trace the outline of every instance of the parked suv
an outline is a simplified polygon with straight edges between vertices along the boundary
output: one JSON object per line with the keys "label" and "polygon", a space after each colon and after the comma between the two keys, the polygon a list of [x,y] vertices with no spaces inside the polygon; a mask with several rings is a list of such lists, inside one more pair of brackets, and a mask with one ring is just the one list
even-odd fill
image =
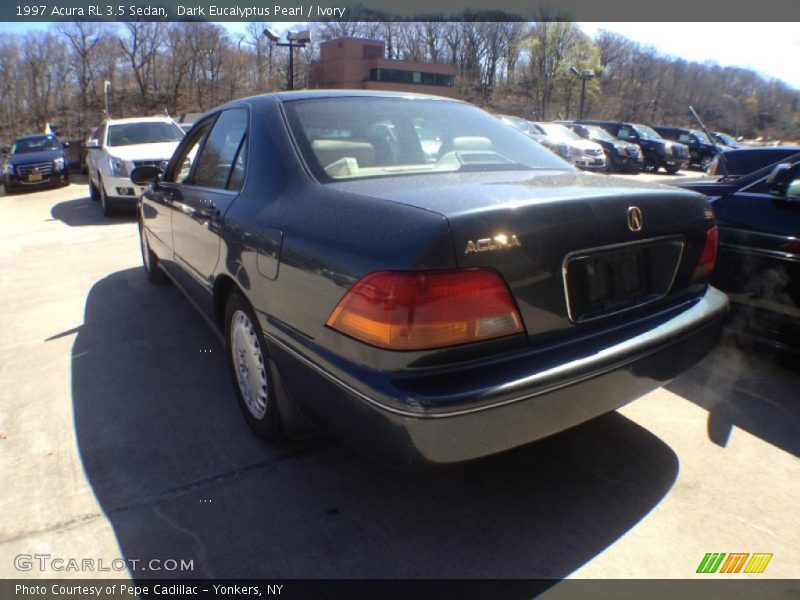
{"label": "parked suv", "polygon": [[89,185],[91,199],[100,202],[105,216],[109,216],[114,213],[117,206],[125,204],[133,207],[144,188],[133,183],[129,177],[134,167],[146,165],[158,165],[170,159],[184,135],[183,130],[169,117],[110,119],[99,128],[97,139],[90,139],[86,145],[89,151],[87,163],[90,181]]}
{"label": "parked suv", "polygon": [[16,140],[11,148],[3,147],[1,152],[7,156],[3,168],[3,186],[6,193],[13,193],[23,188],[36,187],[44,185],[65,185],[69,184],[68,163],[64,148],[67,144],[62,145],[54,134],[39,134],[20,137]]}
{"label": "parked suv", "polygon": [[579,123],[599,126],[621,140],[637,144],[642,150],[645,170],[657,170],[662,167],[671,174],[687,167],[690,159],[689,148],[684,144],[677,142],[663,139],[657,132],[650,127],[645,125],[627,122],[598,120],[584,120]]}
{"label": "parked suv", "polygon": [[502,122],[527,135],[563,159],[569,161],[569,146],[563,141],[558,141],[548,137],[540,127],[532,122],[521,118],[507,115],[497,115]]}
{"label": "parked suv", "polygon": [[641,148],[635,144],[617,139],[604,129],[598,126],[575,123],[566,123],[564,124],[581,137],[596,143],[603,148],[606,158],[607,170],[614,172],[641,172],[643,165],[643,160]]}
{"label": "parked suv", "polygon": [[604,151],[601,145],[582,137],[561,123],[545,123],[539,122],[533,124],[540,129],[547,138],[558,144],[565,144],[568,151],[567,158],[571,163],[580,168],[590,170],[606,170],[606,159]]}
{"label": "parked suv", "polygon": [[660,126],[655,126],[653,127],[663,138],[680,142],[688,146],[690,155],[690,164],[704,171],[707,170],[712,161],[716,156],[719,151],[730,149],[729,147],[723,145],[715,144],[704,132],[697,130],[684,129],[676,127]]}

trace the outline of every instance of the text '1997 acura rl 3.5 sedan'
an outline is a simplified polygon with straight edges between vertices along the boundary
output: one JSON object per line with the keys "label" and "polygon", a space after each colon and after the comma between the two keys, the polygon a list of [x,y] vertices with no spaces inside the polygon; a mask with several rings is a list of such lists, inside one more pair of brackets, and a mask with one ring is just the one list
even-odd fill
{"label": "text '1997 acura rl 3.5 sedan'", "polygon": [[728,305],[726,297],[706,282],[716,259],[717,231],[707,200],[699,193],[584,174],[519,132],[469,104],[441,98],[376,92],[326,91],[265,95],[232,102],[204,116],[182,142],[163,173],[155,166],[138,167],[132,174],[136,184],[152,184],[143,195],[138,209],[144,267],[152,282],[170,277],[224,337],[238,400],[251,429],[268,440],[326,430],[367,455],[393,465],[445,464],[485,456],[531,442],[615,409],[653,389],[696,362],[714,343]]}

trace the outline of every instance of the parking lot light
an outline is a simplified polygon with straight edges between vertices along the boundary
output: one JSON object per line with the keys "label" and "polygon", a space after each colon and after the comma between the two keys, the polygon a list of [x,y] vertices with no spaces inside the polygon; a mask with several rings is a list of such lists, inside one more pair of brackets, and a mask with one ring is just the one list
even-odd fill
{"label": "parking lot light", "polygon": [[287,32],[287,43],[278,42],[279,38],[268,29],[263,29],[263,35],[268,39],[270,44],[276,46],[289,48],[289,69],[287,75],[287,90],[294,90],[294,62],[293,55],[294,49],[298,47],[302,48],[311,42],[310,30],[303,30],[296,32]]}
{"label": "parking lot light", "polygon": [[581,94],[579,116],[579,120],[582,120],[584,115],[585,90],[586,86],[586,81],[595,77],[595,72],[591,69],[584,69],[580,70],[573,66],[568,71],[581,79]]}

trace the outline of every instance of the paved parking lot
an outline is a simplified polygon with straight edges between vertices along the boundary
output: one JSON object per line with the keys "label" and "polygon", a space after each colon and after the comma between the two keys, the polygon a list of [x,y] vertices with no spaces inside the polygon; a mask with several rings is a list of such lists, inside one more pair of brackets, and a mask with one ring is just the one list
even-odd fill
{"label": "paved parking lot", "polygon": [[127,576],[127,571],[94,573],[16,570],[15,556],[39,553],[67,559],[193,560],[193,572],[137,572],[138,576],[261,577],[591,577],[690,578],[706,552],[767,552],[775,554],[763,577],[796,577],[800,571],[800,380],[797,365],[725,342],[683,377],[616,412],[533,445],[476,463],[421,472],[383,470],[330,437],[270,448],[251,435],[237,409],[220,344],[174,287],[148,285],[141,271],[135,222],[131,215],[105,220],[79,184],[65,189],[0,197],[0,476],[0,577]]}

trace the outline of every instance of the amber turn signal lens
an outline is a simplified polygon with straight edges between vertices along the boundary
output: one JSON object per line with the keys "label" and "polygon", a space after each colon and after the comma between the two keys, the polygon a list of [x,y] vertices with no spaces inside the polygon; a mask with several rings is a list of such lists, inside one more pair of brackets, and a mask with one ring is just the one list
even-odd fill
{"label": "amber turn signal lens", "polygon": [[340,302],[327,321],[329,327],[368,344],[392,350],[418,350],[453,346],[520,333],[524,330],[517,307],[505,282],[497,272],[485,268],[442,272],[378,272],[367,275],[356,283]]}

